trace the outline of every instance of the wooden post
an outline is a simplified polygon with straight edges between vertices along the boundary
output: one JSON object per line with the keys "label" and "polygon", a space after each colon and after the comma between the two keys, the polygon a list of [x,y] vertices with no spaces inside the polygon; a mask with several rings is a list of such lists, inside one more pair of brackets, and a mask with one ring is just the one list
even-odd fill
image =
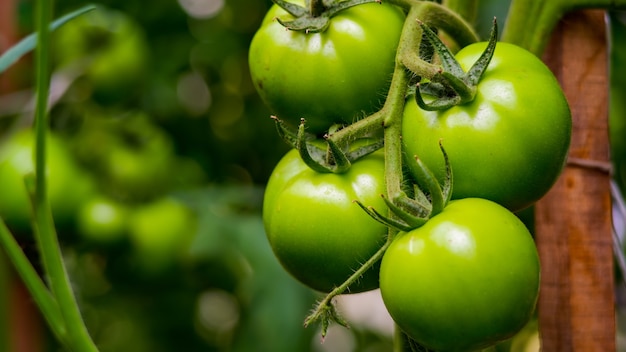
{"label": "wooden post", "polygon": [[[0,287],[3,291],[0,295],[0,326],[4,329],[0,333],[0,351],[17,352],[38,352],[44,350],[43,329],[41,315],[27,290],[19,278],[9,269],[10,263],[0,247],[0,281]],[[0,0],[0,53],[4,52],[18,41],[17,25],[16,21],[17,15],[17,0]],[[19,88],[16,82],[23,81],[19,77],[24,71],[17,70],[13,67],[0,74],[0,94],[7,94]]]}
{"label": "wooden post", "polygon": [[[539,320],[543,351],[615,352],[616,329],[615,324],[613,258],[611,230],[611,207],[609,174],[593,168],[569,165],[553,189],[536,207],[536,220],[537,242],[542,264],[542,275],[539,308]],[[573,132],[570,157],[593,161],[609,162],[608,127],[608,84],[606,31],[603,11],[590,10],[572,13],[563,18],[554,33],[544,58],[561,83],[572,109],[573,121]]]}

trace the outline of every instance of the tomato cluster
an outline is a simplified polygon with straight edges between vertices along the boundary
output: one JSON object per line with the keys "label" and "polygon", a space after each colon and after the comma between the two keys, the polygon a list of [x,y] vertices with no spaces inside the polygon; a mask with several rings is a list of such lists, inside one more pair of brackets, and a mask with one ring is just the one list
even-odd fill
{"label": "tomato cluster", "polygon": [[[185,167],[179,167],[187,160],[176,156],[164,146],[169,144],[165,135],[153,125],[148,125],[145,120],[129,118],[121,122],[107,120],[96,123],[97,118],[93,117],[89,124],[85,124],[79,138],[66,136],[52,130],[46,135],[46,171],[48,199],[59,236],[66,242],[86,250],[114,252],[116,260],[125,257],[136,274],[157,276],[174,267],[188,247],[196,232],[197,220],[189,206],[170,196],[166,188],[175,186],[170,170],[176,166],[180,172],[176,177],[185,177]],[[35,132],[31,129],[19,129],[4,135],[0,148],[0,217],[20,241],[33,240],[33,209],[27,181],[35,173]],[[122,140],[134,134],[132,147]],[[126,162],[114,156],[123,153],[129,158]],[[143,146],[138,140],[146,140]],[[95,122],[97,127],[89,125]],[[151,187],[157,183],[160,187]]]}
{"label": "tomato cluster", "polygon": [[[329,20],[329,25],[315,34],[290,28],[297,11],[285,11],[274,4],[250,46],[251,76],[261,97],[278,118],[294,125],[305,118],[296,137],[287,138],[295,148],[278,163],[267,184],[263,210],[263,218],[268,240],[278,260],[291,275],[312,289],[333,294],[341,287],[347,293],[379,288],[388,311],[400,329],[417,345],[436,351],[468,351],[487,347],[511,337],[529,321],[535,309],[539,288],[540,266],[537,250],[529,230],[513,212],[527,208],[543,196],[556,181],[565,163],[571,135],[571,118],[568,104],[552,72],[533,54],[511,44],[490,42],[471,44],[450,58],[460,68],[452,74],[481,72],[476,84],[468,74],[456,81],[436,70],[413,94],[405,94],[413,76],[409,73],[401,91],[406,98],[396,115],[372,103],[389,84],[395,61],[403,61],[398,38],[405,29],[403,11],[391,5],[361,4],[343,10]],[[391,132],[381,125],[385,146],[384,152],[350,154],[357,144],[335,146],[332,133],[327,134],[328,152],[317,159],[315,136],[335,129],[334,124],[350,125],[336,135],[351,133],[355,116],[365,113],[370,120],[376,118],[372,110],[400,118],[403,168],[386,161],[395,150],[386,148]],[[471,86],[454,106],[437,107],[437,94],[451,101],[459,84]],[[336,163],[345,158],[351,163],[347,170],[313,166]],[[444,208],[435,210],[436,192],[442,192]],[[356,21],[351,32],[340,31],[347,21]],[[363,40],[376,55],[362,55]],[[378,259],[363,271],[357,271],[370,258]],[[399,190],[388,180],[397,180],[402,175]],[[381,29],[374,25],[383,18],[386,25]],[[480,71],[473,68],[476,61],[485,66]],[[441,57],[444,50],[431,42]],[[304,136],[303,127],[313,135]],[[377,138],[375,131],[366,136]],[[413,182],[417,188],[406,187]]]}

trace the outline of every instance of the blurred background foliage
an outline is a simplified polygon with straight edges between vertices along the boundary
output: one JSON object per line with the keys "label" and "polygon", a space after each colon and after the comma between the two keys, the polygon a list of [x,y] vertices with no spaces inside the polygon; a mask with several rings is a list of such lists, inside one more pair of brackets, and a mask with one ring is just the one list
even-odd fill
{"label": "blurred background foliage", "polygon": [[[98,9],[68,23],[53,34],[49,161],[50,199],[68,265],[89,328],[102,351],[253,351],[257,352],[328,351],[391,351],[390,331],[384,316],[357,314],[351,330],[332,330],[326,342],[320,345],[316,327],[302,328],[302,321],[318,296],[289,277],[275,260],[265,238],[260,212],[264,185],[275,164],[289,148],[278,137],[269,112],[258,97],[248,75],[247,46],[272,1],[268,0],[185,0],[153,2],[106,0],[98,2]],[[32,168],[32,135],[28,130],[32,123],[32,57],[27,57],[7,73],[12,88],[0,94],[0,212],[34,262],[38,262],[30,224],[28,199],[20,181]],[[485,38],[495,14],[503,25],[509,1],[483,0],[476,26]],[[13,0],[19,37],[32,32],[33,2],[25,0]],[[0,312],[8,312],[9,288],[17,279],[8,280],[8,266],[0,257]],[[0,317],[0,351],[20,337],[5,336],[13,325],[8,313]],[[82,0],[56,0],[54,13],[59,16],[85,5]],[[44,332],[41,350],[58,351],[56,343]],[[373,308],[366,303],[352,310],[363,311]]]}

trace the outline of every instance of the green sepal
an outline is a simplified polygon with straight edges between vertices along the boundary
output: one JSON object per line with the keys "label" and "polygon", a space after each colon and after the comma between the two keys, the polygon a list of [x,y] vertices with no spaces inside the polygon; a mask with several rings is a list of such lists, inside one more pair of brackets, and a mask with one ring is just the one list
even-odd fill
{"label": "green sepal", "polygon": [[415,228],[411,226],[403,221],[397,220],[387,216],[380,214],[376,209],[371,206],[366,206],[359,201],[354,199],[353,203],[354,202],[360,206],[370,217],[388,227],[390,227],[399,231],[406,232],[410,231]]}
{"label": "green sepal", "polygon": [[306,15],[308,11],[305,7],[286,1],[282,0],[272,0],[272,2],[280,7],[291,15],[297,18]]}
{"label": "green sepal", "polygon": [[384,144],[384,140],[381,138],[375,139],[371,142],[357,148],[346,153],[348,159],[352,161],[356,160],[374,152],[382,148]]}
{"label": "green sepal", "polygon": [[[443,142],[440,139],[439,146],[444,160],[446,172],[445,177],[441,184],[431,170],[416,156],[415,161],[419,167],[415,168],[414,176],[418,183],[424,188],[428,195],[431,207],[429,217],[435,216],[442,211],[451,199],[453,187],[453,175],[448,156],[443,146]],[[420,188],[416,190],[416,194],[419,194]]]}
{"label": "green sepal", "polygon": [[[351,0],[343,1],[323,2],[323,6],[313,10],[317,13],[312,13],[312,11],[304,7],[290,3],[284,0],[271,0],[276,4],[292,15],[295,19],[287,21],[277,18],[277,21],[288,30],[298,31],[302,31],[306,33],[317,33],[325,31],[328,27],[330,23],[330,19],[339,12],[348,8],[362,4],[376,2],[380,4],[381,0]],[[310,0],[306,0],[308,5]]]}
{"label": "green sepal", "polygon": [[350,167],[351,163],[347,156],[341,148],[332,140],[327,138],[326,141],[328,145],[328,156],[326,160],[328,164],[332,164],[331,172],[336,173],[342,173],[347,171]]}
{"label": "green sepal", "polygon": [[353,142],[363,144],[353,148],[349,145],[343,148],[333,141],[328,134],[324,136],[326,147],[322,147],[322,142],[315,143],[316,136],[306,132],[306,122],[303,118],[297,130],[285,123],[276,116],[271,116],[276,125],[278,135],[289,145],[293,148],[298,150],[302,159],[309,167],[317,172],[324,173],[344,173],[350,168],[353,162],[382,148],[384,142],[382,138],[368,138],[358,139]]}
{"label": "green sepal", "polygon": [[490,37],[488,44],[485,50],[474,64],[470,69],[467,74],[467,78],[466,79],[470,85],[476,86],[480,80],[488,66],[494,54],[497,42],[498,32],[498,28],[496,18],[494,17],[491,30]]}
{"label": "green sepal", "polygon": [[[321,332],[322,340],[326,337],[327,333],[329,327],[331,322],[336,323],[347,328],[349,328],[348,322],[338,313],[336,308],[333,303],[328,303],[323,306],[321,316],[310,316],[306,318],[304,322],[304,326],[306,327],[318,319],[321,319]],[[320,307],[316,308],[319,309]]]}
{"label": "green sepal", "polygon": [[[393,211],[396,207],[419,219],[428,217],[430,215],[432,208],[429,199],[428,200],[422,191],[421,193],[421,189],[418,194],[422,196],[414,199],[411,198],[406,195],[407,194],[401,193],[389,201],[386,200],[386,203],[391,202],[395,204],[395,207],[389,207]],[[398,216],[402,218],[402,216]]]}
{"label": "green sepal", "polygon": [[[384,201],[392,213],[403,221],[412,229],[417,228],[423,225],[428,219],[428,215],[430,212],[430,207],[420,209],[417,213],[418,215],[420,212],[422,217],[414,215],[410,212],[404,209],[414,209],[419,208],[419,204],[414,203],[414,201],[404,194],[401,199],[395,198],[393,202],[383,196]],[[400,206],[395,204],[399,202]]]}
{"label": "green sepal", "polygon": [[418,166],[415,176],[419,183],[423,185],[427,192],[430,198],[431,206],[431,217],[441,212],[445,206],[444,196],[440,185],[435,176],[432,172],[422,161],[419,157],[415,157],[415,161]]}
{"label": "green sepal", "polygon": [[448,72],[459,77],[465,76],[465,73],[451,51],[449,49],[432,29],[421,21],[418,22],[423,32],[423,37],[428,40],[431,45],[440,58],[443,69]]}
{"label": "green sepal", "polygon": [[[495,51],[498,30],[495,18],[494,19],[489,42],[485,50],[467,73],[465,73],[451,51],[448,48],[441,40],[436,33],[422,22],[419,23],[423,31],[423,37],[429,41],[441,60],[442,66],[442,70],[433,76],[429,82],[419,83],[416,88],[414,97],[416,102],[421,109],[429,111],[445,110],[453,106],[464,104],[473,101],[476,94],[476,87],[487,68]],[[427,103],[422,96],[424,94],[434,96],[433,100]]]}
{"label": "green sepal", "polygon": [[[276,125],[277,132],[280,138],[286,143],[293,148],[295,148],[298,141],[298,130],[283,122],[279,117],[271,115],[271,117],[274,121]],[[306,140],[314,140],[316,135],[311,134],[308,134]]]}
{"label": "green sepal", "polygon": [[302,160],[308,167],[317,172],[322,173],[333,173],[333,167],[327,163],[326,157],[327,155],[327,151],[307,143],[307,137],[305,131],[305,120],[302,119],[298,129],[298,132],[295,147],[298,151]]}
{"label": "green sepal", "polygon": [[446,170],[446,173],[444,181],[441,187],[443,195],[444,201],[444,207],[451,200],[453,188],[453,175],[451,165],[449,161],[448,155],[443,146],[443,142],[441,139],[439,142],[439,146],[443,156]]}

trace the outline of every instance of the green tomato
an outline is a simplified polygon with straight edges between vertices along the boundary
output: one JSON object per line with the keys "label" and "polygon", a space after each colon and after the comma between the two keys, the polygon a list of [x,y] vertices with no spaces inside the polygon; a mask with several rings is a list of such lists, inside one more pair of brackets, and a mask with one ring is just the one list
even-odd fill
{"label": "green tomato", "polygon": [[[326,131],[333,123],[350,123],[381,108],[390,84],[396,50],[405,17],[402,11],[392,5],[371,3],[357,6],[341,11],[330,19],[329,27],[322,33],[308,33],[286,30],[275,18],[288,20],[293,18],[276,4],[269,10],[250,45],[249,60],[251,77],[260,96],[273,113],[283,120],[296,125],[305,117],[310,132],[318,133]],[[302,6],[305,1],[289,0]]]}
{"label": "green tomato", "polygon": [[105,196],[99,196],[91,199],[81,206],[78,213],[77,224],[79,232],[88,242],[107,245],[118,242],[126,236],[128,229],[128,223],[130,210],[127,206]]}
{"label": "green tomato", "polygon": [[185,252],[196,233],[197,225],[197,218],[188,207],[175,199],[167,197],[141,206],[132,213],[129,220],[129,235],[136,261],[139,270],[149,275],[156,275],[171,267],[184,258]]}
{"label": "green tomato", "polygon": [[161,153],[145,150],[139,150],[120,145],[111,147],[109,154],[105,158],[105,173],[107,177],[107,181],[113,192],[116,192],[122,196],[126,196],[132,199],[142,199],[149,198],[164,192],[171,186],[173,176],[173,155],[164,149]]}
{"label": "green tomato", "polygon": [[[402,127],[404,151],[408,156],[418,156],[442,181],[445,175],[444,163],[438,143],[441,139],[448,155],[454,175],[453,198],[476,197],[490,199],[514,211],[527,207],[542,197],[556,181],[565,163],[570,142],[572,123],[568,104],[557,81],[549,69],[535,56],[522,48],[506,43],[498,43],[492,60],[477,88],[476,97],[472,102],[436,112],[422,111],[412,98],[406,103]],[[462,49],[456,56],[465,71],[475,62],[485,48],[486,43],[477,43]]]}
{"label": "green tomato", "polygon": [[96,10],[83,15],[69,22],[57,30],[53,35],[54,54],[53,58],[59,66],[84,64],[86,77],[93,85],[94,91],[99,98],[123,99],[133,95],[145,76],[149,53],[148,45],[143,30],[135,20],[122,12],[100,7]]}
{"label": "green tomato", "polygon": [[380,271],[380,288],[385,305],[393,319],[406,334],[424,346],[437,351],[468,351],[483,348],[511,337],[523,327],[532,316],[538,298],[540,271],[539,257],[532,237],[522,222],[512,212],[493,202],[476,197],[453,201],[439,214],[433,217],[421,227],[406,233],[400,233],[384,254]]}
{"label": "green tomato", "polygon": [[[16,133],[0,145],[0,215],[10,228],[27,232],[31,230],[32,207],[24,181],[25,176],[35,173],[35,161],[34,157],[35,137],[32,130],[28,129]],[[94,186],[92,181],[79,167],[70,154],[69,150],[62,140],[54,134],[50,133],[47,136],[46,162],[47,192],[48,198],[56,224],[62,226],[68,225],[73,222],[77,209],[94,193]]]}
{"label": "green tomato", "polygon": [[[278,260],[291,275],[312,289],[327,292],[341,284],[383,245],[386,235],[386,227],[372,219],[353,201],[358,200],[383,212],[387,208],[380,194],[385,194],[383,153],[378,152],[367,156],[355,162],[347,172],[342,174],[318,173],[308,168],[296,150],[291,150],[282,159],[275,168],[269,180],[264,198],[263,218],[268,240]],[[372,268],[355,284],[350,287],[350,292],[361,292],[379,287],[377,265]]]}

